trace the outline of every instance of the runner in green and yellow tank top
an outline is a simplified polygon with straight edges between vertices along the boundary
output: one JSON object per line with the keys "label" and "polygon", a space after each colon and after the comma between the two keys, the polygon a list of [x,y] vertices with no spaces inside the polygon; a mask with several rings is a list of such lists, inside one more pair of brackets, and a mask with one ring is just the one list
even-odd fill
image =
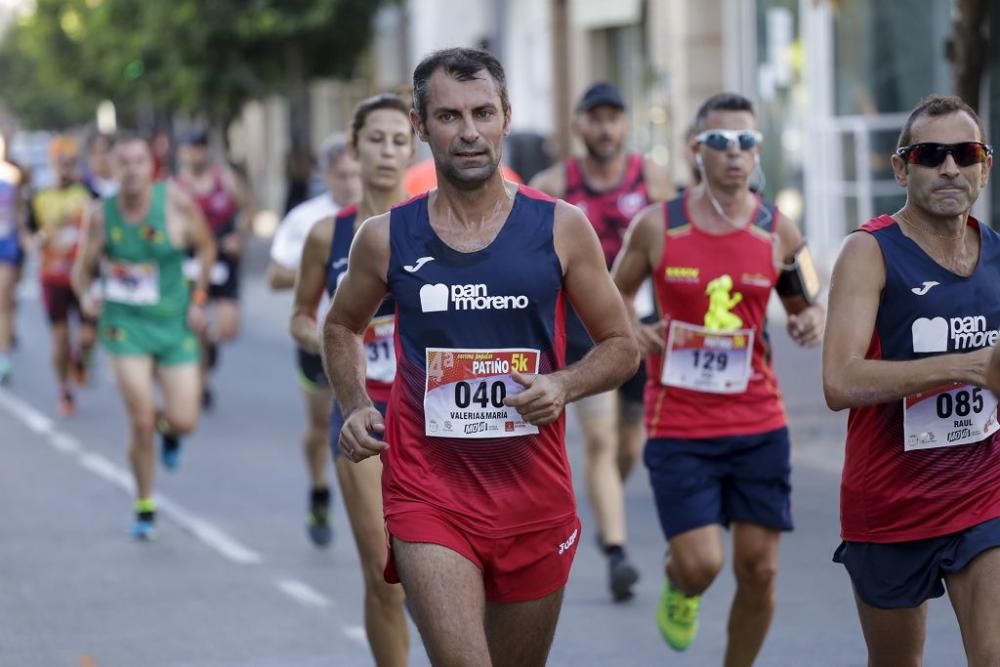
{"label": "runner in green and yellow tank top", "polygon": [[[152,500],[155,463],[154,437],[158,431],[162,439],[163,464],[169,469],[177,467],[181,436],[192,431],[200,414],[200,389],[198,332],[205,327],[208,277],[215,258],[215,243],[200,211],[187,194],[169,184],[153,183],[152,153],[146,140],[130,135],[117,139],[112,150],[121,176],[120,193],[98,204],[89,213],[73,274],[73,284],[85,314],[99,318],[99,336],[106,347],[131,424],[130,457],[137,491],[136,520],[131,531],[136,538],[149,539],[153,535],[155,508]],[[181,270],[187,248],[192,247],[201,269],[192,294]],[[162,410],[156,407],[154,376],[164,397]],[[100,297],[91,287],[98,272],[101,277]]]}
{"label": "runner in green and yellow tank top", "polygon": [[186,252],[172,243],[166,227],[166,182],[153,184],[149,211],[139,223],[125,221],[119,208],[118,195],[105,199],[103,203],[105,226],[105,256],[102,272],[105,303],[99,325],[100,338],[111,355],[150,355],[160,367],[199,361],[199,344],[186,321],[190,292],[182,272]]}

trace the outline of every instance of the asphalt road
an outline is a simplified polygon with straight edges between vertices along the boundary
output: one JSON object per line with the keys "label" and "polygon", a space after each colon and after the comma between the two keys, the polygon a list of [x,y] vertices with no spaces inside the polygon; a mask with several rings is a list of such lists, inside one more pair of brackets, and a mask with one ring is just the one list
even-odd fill
{"label": "asphalt road", "polygon": [[[75,419],[55,417],[55,383],[48,363],[47,332],[37,291],[29,278],[22,287],[14,384],[0,396],[0,667],[271,667],[372,664],[363,636],[360,570],[342,504],[336,499],[336,542],[327,552],[314,549],[304,532],[306,481],[299,443],[304,416],[294,371],[292,345],[285,332],[291,297],[269,294],[263,283],[258,259],[245,279],[245,314],[240,341],[224,349],[215,385],[218,405],[189,440],[179,472],[158,474],[162,518],[157,541],[146,544],[130,540],[131,498],[125,451],[126,420],[103,359],[99,359],[93,386],[80,395]],[[777,325],[772,327],[778,371],[786,396],[795,448],[794,507],[797,529],[783,541],[777,613],[758,665],[862,666],[866,659],[846,572],[829,560],[838,539],[838,488],[845,415],[830,414],[821,400],[818,351],[797,351]],[[685,654],[673,653],[660,639],[653,619],[661,586],[664,545],[644,470],[639,468],[629,481],[627,492],[631,555],[643,574],[634,601],[613,606],[606,591],[605,564],[594,545],[591,516],[577,479],[584,531],[550,660],[551,665],[719,665],[733,580],[727,569],[704,598],[700,636]],[[931,604],[925,664],[935,666],[964,664],[959,633],[947,601]],[[571,419],[568,446],[575,470],[582,470],[580,441]],[[428,664],[414,630],[411,664]]]}

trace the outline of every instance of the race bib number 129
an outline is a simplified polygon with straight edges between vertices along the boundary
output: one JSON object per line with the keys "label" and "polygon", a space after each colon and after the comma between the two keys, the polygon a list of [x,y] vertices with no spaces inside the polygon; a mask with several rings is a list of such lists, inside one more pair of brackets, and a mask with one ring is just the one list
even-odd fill
{"label": "race bib number 129", "polygon": [[714,331],[675,320],[671,324],[665,352],[661,380],[662,385],[709,393],[728,394],[745,392],[750,380],[754,334],[754,330]]}
{"label": "race bib number 129", "polygon": [[520,392],[523,388],[511,378],[513,371],[532,375],[538,372],[540,354],[538,350],[526,349],[464,349],[426,348],[426,387],[424,400],[425,432],[426,436],[471,439],[512,437],[538,434],[538,428],[525,422],[516,409],[504,405],[504,399]]}

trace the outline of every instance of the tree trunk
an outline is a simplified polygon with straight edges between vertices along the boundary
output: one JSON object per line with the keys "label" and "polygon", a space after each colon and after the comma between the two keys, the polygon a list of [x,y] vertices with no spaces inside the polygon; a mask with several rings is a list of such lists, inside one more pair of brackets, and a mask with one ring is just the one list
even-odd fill
{"label": "tree trunk", "polygon": [[989,40],[987,30],[990,7],[989,0],[954,0],[956,13],[951,35],[946,48],[948,58],[952,64],[953,82],[955,93],[975,109],[979,109],[981,83],[987,54]]}

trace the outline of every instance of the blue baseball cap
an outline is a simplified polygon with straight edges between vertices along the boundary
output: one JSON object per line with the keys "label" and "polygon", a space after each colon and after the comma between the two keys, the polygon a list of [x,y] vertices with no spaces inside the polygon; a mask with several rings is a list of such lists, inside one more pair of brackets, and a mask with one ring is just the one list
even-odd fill
{"label": "blue baseball cap", "polygon": [[583,94],[578,103],[576,108],[578,112],[588,112],[599,106],[609,106],[615,108],[624,110],[626,106],[619,91],[613,84],[606,82],[599,82],[590,86]]}

